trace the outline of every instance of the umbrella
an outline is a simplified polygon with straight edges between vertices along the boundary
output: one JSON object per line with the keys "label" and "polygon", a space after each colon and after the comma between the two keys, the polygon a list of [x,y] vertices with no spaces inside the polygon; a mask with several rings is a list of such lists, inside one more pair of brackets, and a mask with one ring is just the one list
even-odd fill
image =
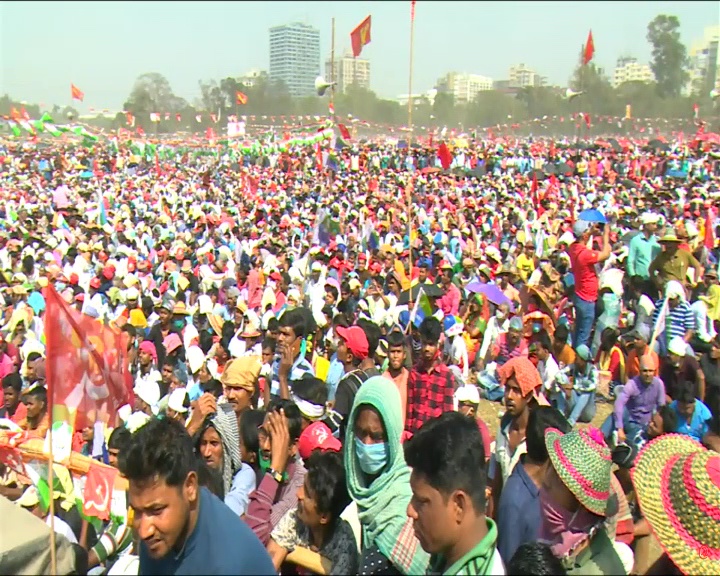
{"label": "umbrella", "polygon": [[437,173],[441,171],[441,168],[437,167],[427,166],[420,171],[420,173],[424,175]]}
{"label": "umbrella", "polygon": [[511,300],[503,293],[501,288],[497,284],[491,283],[484,283],[477,281],[467,284],[466,289],[468,292],[481,294],[485,296],[488,300],[494,304],[499,305],[505,304],[509,306],[511,305]]}
{"label": "umbrella", "polygon": [[572,174],[573,172],[573,168],[566,163],[562,162],[562,163],[557,164],[556,169],[557,173],[560,174]]}
{"label": "umbrella", "polygon": [[533,178],[534,177],[538,179],[536,180],[540,180],[545,179],[546,175],[544,171],[537,169],[533,169],[529,174],[529,178]]}
{"label": "umbrella", "polygon": [[550,175],[558,173],[557,172],[557,167],[556,165],[551,163],[547,163],[543,168],[543,170],[546,174]]}
{"label": "umbrella", "polygon": [[590,222],[606,223],[607,221],[604,215],[599,210],[595,209],[587,209],[580,212],[578,216],[578,219]]}
{"label": "umbrella", "polygon": [[438,285],[430,283],[426,283],[424,284],[417,284],[410,289],[402,292],[398,300],[398,305],[405,305],[417,300],[421,288],[428,297],[439,297],[443,295],[443,290]]}

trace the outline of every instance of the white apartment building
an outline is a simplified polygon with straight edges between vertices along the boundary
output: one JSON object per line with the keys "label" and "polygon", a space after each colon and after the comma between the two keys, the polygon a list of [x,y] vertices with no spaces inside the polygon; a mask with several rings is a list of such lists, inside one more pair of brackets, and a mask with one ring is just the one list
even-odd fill
{"label": "white apartment building", "polygon": [[456,103],[464,103],[473,101],[479,92],[493,90],[493,81],[491,78],[474,74],[451,72],[439,79],[437,83],[438,90],[448,92],[452,94]]}
{"label": "white apartment building", "polygon": [[690,64],[689,69],[690,76],[689,83],[689,87],[691,90],[696,88],[704,90],[706,89],[710,90],[720,87],[720,59],[718,56],[718,48],[720,41],[720,25],[714,25],[705,29],[703,38],[692,43],[688,52]]}
{"label": "white apartment building", "polygon": [[509,68],[509,87],[514,88],[536,87],[542,85],[542,77],[524,64],[521,63]]}
{"label": "white apartment building", "polygon": [[325,78],[329,83],[333,78],[336,83],[336,93],[345,93],[350,85],[356,83],[359,87],[370,90],[370,62],[365,59],[352,57],[352,53],[349,49],[343,56],[336,56],[333,63],[329,57],[325,63]]}
{"label": "white apartment building", "polygon": [[245,74],[237,79],[237,81],[246,87],[250,88],[256,85],[259,79],[263,77],[267,78],[269,73],[265,70],[256,69],[252,69]]}
{"label": "white apartment building", "polygon": [[612,80],[613,87],[617,88],[624,83],[629,82],[639,82],[650,83],[655,80],[653,72],[648,64],[641,64],[635,58],[629,57],[622,57],[617,61]]}

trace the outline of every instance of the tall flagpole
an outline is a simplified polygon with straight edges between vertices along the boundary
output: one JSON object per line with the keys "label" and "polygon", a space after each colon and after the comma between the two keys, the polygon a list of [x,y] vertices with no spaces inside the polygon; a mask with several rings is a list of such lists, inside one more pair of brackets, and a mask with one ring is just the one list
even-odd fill
{"label": "tall flagpole", "polygon": [[408,105],[408,119],[409,139],[409,143],[412,143],[413,129],[412,121],[413,101],[413,63],[414,41],[414,31],[415,9],[416,0],[411,0],[411,15],[410,38],[410,48],[409,71]]}
{"label": "tall flagpole", "polygon": [[331,70],[330,81],[332,85],[330,89],[330,103],[334,111],[335,77],[335,66],[334,68],[335,60],[335,18],[333,17],[331,21],[331,54],[330,58],[331,62]]}

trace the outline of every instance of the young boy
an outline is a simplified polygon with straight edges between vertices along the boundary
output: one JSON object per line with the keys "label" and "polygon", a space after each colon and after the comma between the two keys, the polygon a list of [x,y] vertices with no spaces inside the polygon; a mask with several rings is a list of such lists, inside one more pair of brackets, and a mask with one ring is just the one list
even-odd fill
{"label": "young boy", "polygon": [[386,339],[388,346],[388,370],[382,375],[393,381],[397,387],[400,394],[402,411],[403,427],[406,413],[407,401],[407,386],[409,371],[405,366],[406,357],[405,338],[402,332],[398,330],[393,330],[387,335]]}

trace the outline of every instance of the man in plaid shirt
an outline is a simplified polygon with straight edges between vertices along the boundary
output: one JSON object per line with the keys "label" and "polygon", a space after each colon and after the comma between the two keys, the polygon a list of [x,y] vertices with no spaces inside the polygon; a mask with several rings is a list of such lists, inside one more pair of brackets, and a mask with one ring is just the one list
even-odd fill
{"label": "man in plaid shirt", "polygon": [[442,328],[440,321],[434,317],[426,317],[419,326],[420,338],[422,345],[419,358],[410,372],[407,385],[407,404],[405,430],[413,435],[425,422],[446,412],[450,412],[454,410],[453,398],[455,390],[458,386],[454,373],[442,362],[439,344]]}

